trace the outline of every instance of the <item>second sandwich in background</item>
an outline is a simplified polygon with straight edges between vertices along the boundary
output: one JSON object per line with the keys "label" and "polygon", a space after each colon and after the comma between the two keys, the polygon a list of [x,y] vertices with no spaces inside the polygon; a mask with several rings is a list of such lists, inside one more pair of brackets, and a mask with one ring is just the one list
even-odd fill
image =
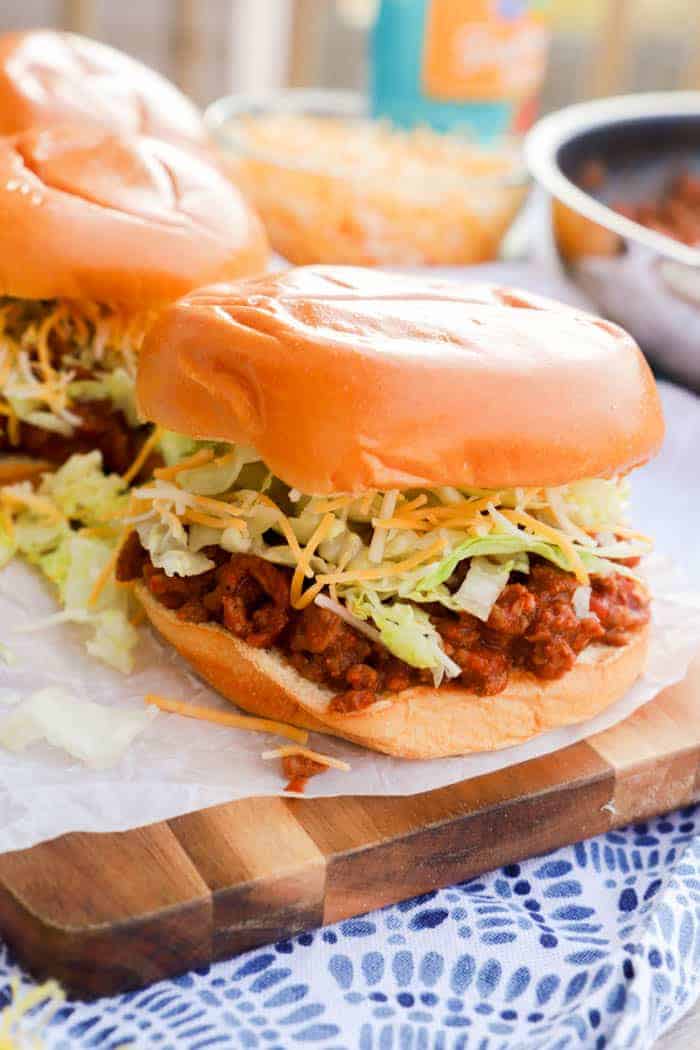
{"label": "second sandwich in background", "polygon": [[194,103],[163,76],[124,53],[95,40],[72,33],[43,29],[0,34],[0,134],[7,135],[69,123],[96,126],[116,134],[140,134],[169,141],[206,155],[211,149],[202,116]]}
{"label": "second sandwich in background", "polygon": [[634,341],[614,325],[538,297],[497,287],[456,285],[353,268],[312,267],[197,291],[165,310],[146,338],[136,392],[144,416],[182,435],[187,458],[135,492],[128,516],[135,530],[120,550],[117,578],[137,581],[137,593],[156,628],[222,693],[251,712],[340,736],[393,755],[428,758],[510,746],[547,729],[592,717],[620,697],[643,670],[651,599],[636,566],[650,542],[625,523],[626,474],[654,454],[663,438],[663,421],[653,377]]}
{"label": "second sandwich in background", "polygon": [[232,184],[210,164],[171,144],[140,136],[117,136],[94,127],[66,125],[0,139],[0,484],[65,461],[73,453],[100,450],[106,471],[127,471],[147,433],[137,419],[133,395],[136,361],[145,328],[156,310],[204,281],[249,275],[264,269],[268,249],[261,224]]}

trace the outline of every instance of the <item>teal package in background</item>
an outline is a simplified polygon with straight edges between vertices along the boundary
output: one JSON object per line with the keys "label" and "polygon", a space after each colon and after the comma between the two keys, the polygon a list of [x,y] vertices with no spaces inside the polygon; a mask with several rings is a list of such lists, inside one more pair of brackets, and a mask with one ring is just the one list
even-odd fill
{"label": "teal package in background", "polygon": [[546,18],[547,0],[382,0],[371,38],[370,50],[372,115],[406,128],[427,125],[441,131],[462,131],[487,144],[507,135],[524,133],[535,117],[540,86],[545,72],[549,35]]}

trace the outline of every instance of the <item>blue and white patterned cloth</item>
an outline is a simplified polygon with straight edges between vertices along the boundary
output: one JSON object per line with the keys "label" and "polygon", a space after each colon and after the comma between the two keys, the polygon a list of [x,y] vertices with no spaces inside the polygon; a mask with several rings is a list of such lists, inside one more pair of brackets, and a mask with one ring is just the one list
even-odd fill
{"label": "blue and white patterned cloth", "polygon": [[[689,1007],[700,991],[700,807],[695,807],[508,867],[468,882],[276,944],[149,989],[90,1004],[72,1003],[61,1007],[44,1035],[46,1050],[115,1050],[120,1047],[168,1050],[207,1050],[211,1047],[277,1050],[308,1047],[329,1050],[618,1050],[644,1050]],[[7,956],[1,962],[4,978],[14,971]]]}

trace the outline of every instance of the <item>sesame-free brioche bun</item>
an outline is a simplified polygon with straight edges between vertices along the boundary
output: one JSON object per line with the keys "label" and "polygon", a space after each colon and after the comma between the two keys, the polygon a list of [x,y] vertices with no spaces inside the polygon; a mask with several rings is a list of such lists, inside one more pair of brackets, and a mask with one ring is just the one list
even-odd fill
{"label": "sesame-free brioche bun", "polygon": [[537,296],[493,286],[470,286],[360,268],[315,266],[199,289],[166,309],[150,332],[141,355],[136,394],[144,417],[170,429],[191,436],[253,445],[271,470],[286,482],[306,493],[353,492],[442,485],[483,487],[556,486],[582,478],[614,476],[645,462],[659,447],[663,434],[662,413],[653,377],[634,340],[616,325]]}
{"label": "sesame-free brioche bun", "polygon": [[261,224],[232,184],[214,166],[169,143],[141,136],[120,136],[86,125],[62,125],[50,129],[30,131],[0,140],[0,295],[34,299],[68,298],[102,302],[141,310],[169,302],[205,281],[241,277],[264,269],[268,250]]}
{"label": "sesame-free brioche bun", "polygon": [[207,146],[207,132],[201,115],[195,105],[165,78],[122,52],[82,36],[50,30],[31,30],[0,35],[0,135],[9,135],[35,128],[44,128],[67,122],[85,123],[118,133],[139,134],[160,138],[205,150]]}
{"label": "sesame-free brioche bun", "polygon": [[219,693],[251,713],[350,740],[365,747],[402,758],[427,759],[494,750],[519,744],[550,729],[591,719],[622,696],[643,671],[648,643],[648,627],[638,631],[625,647],[591,646],[563,678],[545,682],[524,671],[512,671],[506,689],[494,696],[480,696],[458,685],[435,688],[420,686],[382,697],[374,706],[352,714],[333,714],[327,711],[333,692],[302,677],[277,651],[254,648],[216,624],[196,624],[180,620],[176,613],[164,607],[140,581],[134,588],[153,626]]}

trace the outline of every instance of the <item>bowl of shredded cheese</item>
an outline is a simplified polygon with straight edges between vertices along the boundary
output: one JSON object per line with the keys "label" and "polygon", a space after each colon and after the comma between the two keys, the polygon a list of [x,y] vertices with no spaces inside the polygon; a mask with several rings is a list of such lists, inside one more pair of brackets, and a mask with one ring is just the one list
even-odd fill
{"label": "bowl of shredded cheese", "polygon": [[260,213],[275,251],[294,264],[319,263],[410,266],[433,265],[461,265],[493,260],[526,195],[529,182],[516,147],[509,144],[488,150],[459,135],[418,128],[408,131],[366,117],[365,99],[353,93],[299,89],[257,99],[239,96],[224,97],[209,107],[205,120],[224,154],[227,170]]}

